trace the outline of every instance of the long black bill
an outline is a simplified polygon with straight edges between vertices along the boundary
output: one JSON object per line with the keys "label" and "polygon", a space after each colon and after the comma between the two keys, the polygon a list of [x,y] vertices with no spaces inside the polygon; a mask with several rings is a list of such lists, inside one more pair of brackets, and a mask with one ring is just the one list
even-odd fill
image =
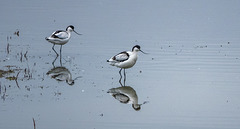
{"label": "long black bill", "polygon": [[74,30],[73,30],[76,34],[81,35],[83,35],[79,33]]}
{"label": "long black bill", "polygon": [[146,53],[141,50],[140,51],[144,54],[148,54],[150,53]]}
{"label": "long black bill", "polygon": [[140,106],[145,104],[149,103],[149,101],[145,101],[141,104],[139,104]]}

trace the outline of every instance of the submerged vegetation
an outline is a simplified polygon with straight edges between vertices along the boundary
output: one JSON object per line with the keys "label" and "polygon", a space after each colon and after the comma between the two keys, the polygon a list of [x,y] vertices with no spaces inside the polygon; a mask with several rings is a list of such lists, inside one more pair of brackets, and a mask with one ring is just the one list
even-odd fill
{"label": "submerged vegetation", "polygon": [[[15,72],[13,70],[9,70],[5,71],[0,69],[0,78],[4,77],[7,73],[8,74]],[[6,77],[6,79],[7,79],[7,78]]]}
{"label": "submerged vegetation", "polygon": [[[11,36],[7,36],[7,40],[5,52],[6,53],[6,57],[2,59],[0,59],[1,64],[5,64],[5,66],[1,66],[0,71],[0,79],[6,80],[5,81],[9,83],[4,83],[0,84],[0,90],[1,100],[2,98],[5,102],[6,97],[10,95],[6,94],[8,88],[14,87],[15,86],[20,89],[21,87],[18,82],[19,81],[28,80],[32,79],[32,70],[30,70],[30,68],[28,64],[28,47],[26,48],[21,48],[22,46],[11,43],[12,40],[16,38],[18,39],[20,35],[19,36],[20,31],[18,30],[16,30],[13,34],[15,35]],[[15,60],[19,62],[21,62],[17,64],[13,64],[7,63],[11,61],[9,60]],[[15,85],[9,82],[14,81],[16,85]],[[4,56],[4,51],[0,51]],[[27,49],[23,51],[23,49]],[[3,82],[5,82],[4,81],[0,81]],[[16,36],[18,37],[13,37]]]}

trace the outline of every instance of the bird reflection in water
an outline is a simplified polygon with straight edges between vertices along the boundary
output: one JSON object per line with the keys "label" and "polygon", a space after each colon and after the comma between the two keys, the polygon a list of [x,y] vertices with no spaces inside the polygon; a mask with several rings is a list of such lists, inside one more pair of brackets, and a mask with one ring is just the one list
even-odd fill
{"label": "bird reflection in water", "polygon": [[74,85],[75,80],[79,78],[81,78],[81,76],[77,77],[74,79],[72,79],[72,75],[71,72],[65,67],[61,65],[63,64],[62,63],[60,59],[60,64],[61,66],[55,67],[55,65],[54,64],[57,58],[57,56],[52,63],[53,67],[53,68],[46,73],[49,76],[54,79],[58,81],[67,81],[65,82],[71,86],[72,85]]}
{"label": "bird reflection in water", "polygon": [[52,78],[58,81],[66,81],[67,84],[72,85],[74,84],[74,80],[72,79],[72,75],[68,69],[64,67],[60,66],[59,67],[55,67],[49,71],[47,72],[47,76],[48,75]]}
{"label": "bird reflection in water", "polygon": [[114,97],[114,98],[122,103],[127,104],[132,104],[133,109],[137,111],[139,111],[141,109],[141,105],[143,104],[138,104],[138,97],[135,90],[131,87],[129,86],[123,86],[121,87],[113,88],[109,89],[107,93],[108,93]]}

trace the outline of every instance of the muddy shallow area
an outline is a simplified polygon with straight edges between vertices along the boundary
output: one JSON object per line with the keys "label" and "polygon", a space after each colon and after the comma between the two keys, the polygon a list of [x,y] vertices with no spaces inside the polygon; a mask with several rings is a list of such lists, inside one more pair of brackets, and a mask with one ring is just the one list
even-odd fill
{"label": "muddy shallow area", "polygon": [[[178,128],[187,129],[236,129],[240,127],[240,36],[240,2],[236,1],[136,1],[113,1],[109,0],[93,1],[25,1],[14,1],[3,1],[0,6],[1,28],[0,35],[0,129],[20,129],[33,128],[42,129],[57,129],[61,128],[82,129],[110,129],[114,128],[125,129],[144,129],[161,128],[174,129]],[[122,88],[119,82],[119,69],[111,66],[106,62],[110,57],[122,51],[129,50],[136,44],[140,45],[142,50],[150,54],[138,53],[139,57],[135,67],[126,70],[126,86]],[[69,25],[74,25],[76,31],[84,35],[79,36],[73,33],[69,42],[62,47],[62,58],[56,56],[50,43],[44,39],[57,29],[64,29]],[[55,50],[59,52],[60,46],[55,46]],[[114,94],[120,92],[125,94]]]}

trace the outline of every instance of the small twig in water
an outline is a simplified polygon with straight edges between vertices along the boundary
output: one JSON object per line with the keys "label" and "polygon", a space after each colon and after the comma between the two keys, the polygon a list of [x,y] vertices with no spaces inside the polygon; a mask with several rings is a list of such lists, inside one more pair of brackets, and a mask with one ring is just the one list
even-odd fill
{"label": "small twig in water", "polygon": [[20,71],[19,71],[16,76],[15,81],[18,88],[20,89],[17,79],[18,79],[18,74],[19,76]]}
{"label": "small twig in water", "polygon": [[27,55],[28,51],[26,51],[26,53],[24,55],[25,59],[28,60]]}
{"label": "small twig in water", "polygon": [[7,45],[7,53],[8,55],[10,51],[9,50],[9,42]]}
{"label": "small twig in water", "polygon": [[36,129],[36,126],[34,118],[32,118],[33,120],[34,129]]}
{"label": "small twig in water", "polygon": [[19,38],[19,31],[18,29],[15,33],[14,31],[14,35],[17,35]]}
{"label": "small twig in water", "polygon": [[23,55],[21,51],[20,55],[21,55],[20,60],[22,63],[22,59]]}
{"label": "small twig in water", "polygon": [[3,87],[5,87],[4,92],[5,94],[6,92],[6,86]]}

